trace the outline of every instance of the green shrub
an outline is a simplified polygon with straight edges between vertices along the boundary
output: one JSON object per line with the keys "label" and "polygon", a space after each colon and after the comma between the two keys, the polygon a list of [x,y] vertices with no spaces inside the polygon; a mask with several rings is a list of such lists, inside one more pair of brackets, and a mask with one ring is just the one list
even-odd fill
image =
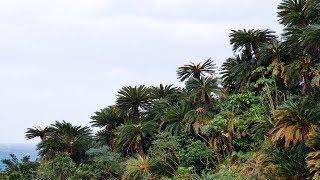
{"label": "green shrub", "polygon": [[214,163],[213,150],[204,143],[198,140],[196,141],[191,141],[184,149],[180,149],[179,154],[181,165],[185,167],[192,167],[194,168],[195,172],[200,173],[203,171],[212,170],[213,168]]}
{"label": "green shrub", "polygon": [[37,172],[37,178],[43,180],[50,180],[54,179],[61,180],[66,180],[73,179],[71,180],[86,179],[90,180],[92,179],[96,179],[95,177],[95,173],[93,172],[93,168],[88,165],[86,165],[82,164],[78,166],[74,163],[69,154],[63,153],[65,154],[59,154],[54,158],[50,160],[41,162]]}
{"label": "green shrub", "polygon": [[173,176],[173,180],[192,180],[193,168],[191,167],[179,167],[175,173],[174,178]]}

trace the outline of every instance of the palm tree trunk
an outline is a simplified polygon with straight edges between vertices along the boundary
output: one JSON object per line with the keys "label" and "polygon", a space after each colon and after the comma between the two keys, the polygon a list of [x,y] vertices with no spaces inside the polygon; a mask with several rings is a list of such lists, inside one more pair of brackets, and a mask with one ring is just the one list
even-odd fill
{"label": "palm tree trunk", "polygon": [[139,155],[144,156],[145,154],[143,149],[142,140],[139,140],[137,143],[137,151]]}
{"label": "palm tree trunk", "polygon": [[46,137],[47,136],[44,135],[40,136],[41,142],[45,141]]}
{"label": "palm tree trunk", "polygon": [[113,128],[109,126],[106,126],[106,131],[111,133],[111,139],[109,143],[110,143],[110,147],[112,151],[113,150],[115,149],[115,136],[113,132]]}
{"label": "palm tree trunk", "polygon": [[307,92],[310,86],[309,73],[308,71],[307,71],[303,73],[303,82],[304,80],[303,86],[302,93],[304,96]]}
{"label": "palm tree trunk", "polygon": [[193,75],[194,78],[199,80],[201,76],[201,71],[198,70],[194,72]]}
{"label": "palm tree trunk", "polygon": [[278,108],[279,104],[278,90],[277,85],[276,78],[274,78],[275,93],[275,99],[276,103],[275,101],[276,110]]}
{"label": "palm tree trunk", "polygon": [[246,46],[246,50],[245,50],[249,61],[250,59],[251,61],[252,57],[251,48],[247,47]]}
{"label": "palm tree trunk", "polygon": [[140,118],[140,114],[139,107],[134,107],[134,110],[133,115],[137,118],[138,122]]}
{"label": "palm tree trunk", "polygon": [[[275,111],[275,107],[273,99],[271,93],[270,89],[267,83],[266,85],[266,89],[265,87],[266,91],[269,101],[269,105],[271,112],[272,116],[274,116]],[[274,124],[270,119],[269,121],[273,126]]]}
{"label": "palm tree trunk", "polygon": [[259,60],[258,54],[259,56],[258,52],[258,48],[256,42],[252,42],[252,49],[255,56],[257,60],[258,58]]}
{"label": "palm tree trunk", "polygon": [[205,103],[208,105],[210,105],[211,101],[208,94],[206,92],[205,95]]}

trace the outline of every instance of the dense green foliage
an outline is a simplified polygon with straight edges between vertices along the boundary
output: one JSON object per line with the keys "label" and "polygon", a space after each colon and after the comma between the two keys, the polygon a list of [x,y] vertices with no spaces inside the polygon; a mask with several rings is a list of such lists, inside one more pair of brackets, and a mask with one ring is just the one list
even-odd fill
{"label": "dense green foliage", "polygon": [[130,180],[151,179],[195,180],[216,179],[313,179],[320,178],[320,64],[320,0],[283,0],[278,8],[279,21],[284,27],[284,33],[279,37],[269,29],[254,29],[232,30],[229,35],[234,54],[223,63],[219,74],[213,60],[209,59],[202,63],[191,63],[178,68],[177,73],[179,81],[185,82],[185,87],[176,87],[172,85],[123,87],[118,92],[115,104],[94,113],[91,119],[92,126],[100,128],[94,135],[88,127],[75,126],[64,121],[55,123],[45,128],[29,128],[26,133],[26,139],[39,137],[41,141],[38,145],[40,159],[31,163],[27,156],[20,161],[15,157],[3,161],[6,166],[2,176],[8,179],[126,179]]}
{"label": "dense green foliage", "polygon": [[[23,157],[20,161],[14,154],[11,154],[9,159],[2,160],[2,163],[7,167],[4,169],[3,176],[4,178],[6,173],[8,175],[8,179],[22,179],[29,180],[34,179],[36,175],[36,171],[39,164],[38,162],[34,162],[30,161],[30,157],[28,156]],[[1,179],[1,174],[0,177]]]}

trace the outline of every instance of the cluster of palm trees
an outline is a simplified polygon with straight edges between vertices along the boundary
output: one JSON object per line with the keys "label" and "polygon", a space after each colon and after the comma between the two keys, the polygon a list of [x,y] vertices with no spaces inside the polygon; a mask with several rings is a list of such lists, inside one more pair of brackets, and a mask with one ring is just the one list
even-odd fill
{"label": "cluster of palm trees", "polygon": [[40,137],[41,141],[38,145],[39,155],[44,158],[48,158],[49,159],[54,157],[58,153],[69,153],[71,158],[78,163],[82,162],[86,151],[91,147],[92,135],[92,130],[88,127],[75,126],[70,123],[63,121],[58,123],[58,121],[50,126],[43,129],[39,127],[32,128],[28,128],[26,135],[26,139],[31,139],[36,137]]}
{"label": "cluster of palm trees", "polygon": [[[207,167],[202,170],[211,173],[219,171],[219,165],[229,160],[240,166],[239,175],[251,175],[257,178],[266,178],[266,172],[261,175],[262,170],[255,174],[251,171],[241,170],[242,164],[241,153],[257,153],[262,156],[253,155],[245,160],[255,163],[256,169],[271,167],[276,171],[275,176],[282,178],[308,178],[320,175],[320,105],[319,101],[320,71],[320,4],[319,0],[283,0],[278,8],[279,22],[286,26],[280,40],[274,31],[254,29],[232,30],[229,35],[235,56],[226,60],[221,67],[221,77],[218,78],[216,65],[210,58],[202,63],[191,63],[178,68],[177,73],[178,78],[181,82],[185,82],[185,87],[176,87],[172,85],[161,85],[159,87],[133,86],[122,87],[118,92],[115,104],[96,112],[91,118],[91,126],[101,128],[94,135],[89,127],[75,126],[66,122],[57,122],[43,129],[39,127],[29,128],[25,134],[28,139],[38,137],[42,140],[37,146],[42,159],[53,159],[57,153],[68,153],[75,163],[80,164],[87,161],[88,156],[87,151],[91,148],[108,146],[112,152],[119,152],[121,156],[127,159],[122,179],[156,179],[163,175],[174,177],[184,177],[201,179],[199,175],[195,176],[188,176],[188,172],[197,169],[194,164],[189,164],[181,158],[183,154],[193,154],[195,147],[187,145],[193,142],[203,142],[211,155],[201,167]],[[166,137],[169,142],[159,141],[159,137]],[[302,159],[302,163],[296,164],[293,159]],[[164,162],[159,157],[164,157],[171,160]],[[218,177],[213,175],[208,175],[204,173],[203,177]],[[259,159],[263,159],[263,165],[259,164]],[[166,147],[169,143],[173,147]]]}

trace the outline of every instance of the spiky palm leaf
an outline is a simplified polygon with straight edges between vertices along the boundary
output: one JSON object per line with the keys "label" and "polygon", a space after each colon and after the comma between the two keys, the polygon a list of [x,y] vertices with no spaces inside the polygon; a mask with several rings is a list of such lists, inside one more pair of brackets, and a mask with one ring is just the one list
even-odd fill
{"label": "spiky palm leaf", "polygon": [[281,148],[276,148],[276,150],[273,146],[272,148],[266,150],[267,157],[264,163],[267,165],[267,164],[271,163],[276,166],[275,172],[272,172],[274,176],[275,178],[275,176],[282,179],[305,179],[308,175],[307,165],[305,161],[305,157],[306,157],[308,151],[307,148],[304,143],[300,143],[287,149]]}
{"label": "spiky palm leaf", "polygon": [[189,111],[185,116],[183,120],[183,122],[185,126],[185,131],[189,132],[193,131],[194,133],[199,134],[201,133],[201,128],[207,125],[213,117],[213,114],[205,109],[201,107],[197,108],[197,109]]}
{"label": "spiky palm leaf", "polygon": [[302,90],[301,88],[302,94],[305,94],[307,90],[309,90],[311,82],[311,75],[310,77],[311,72],[311,68],[313,65],[312,61],[310,60],[312,59],[310,55],[309,55],[302,57],[293,61],[289,64],[285,66],[284,65],[283,77],[285,84],[289,86],[298,86],[302,85]]}
{"label": "spiky palm leaf", "polygon": [[[316,25],[310,25],[304,29],[303,33],[301,36],[301,41],[300,39],[301,45],[304,49],[304,52],[309,54],[312,55],[313,58],[316,59],[319,57],[320,49],[320,25],[318,24]],[[319,63],[319,60],[318,61]]]}
{"label": "spiky palm leaf", "polygon": [[27,139],[32,139],[38,137],[42,140],[40,141],[44,141],[46,138],[47,127],[43,128],[42,129],[39,125],[38,127],[28,128],[25,134],[27,135],[25,135]]}
{"label": "spiky palm leaf", "polygon": [[126,163],[125,171],[123,175],[122,180],[147,180],[151,178],[151,167],[149,158],[150,157],[137,155],[136,157],[132,157],[127,160]]}
{"label": "spiky palm leaf", "polygon": [[150,105],[146,111],[146,119],[151,120],[153,120],[159,123],[162,123],[164,120],[164,116],[166,109],[172,106],[172,104],[165,99],[161,99],[159,100],[153,101],[151,105]]}
{"label": "spiky palm leaf", "polygon": [[109,106],[109,107],[102,109],[99,111],[95,112],[95,116],[91,116],[92,121],[91,122],[93,127],[99,127],[104,129],[99,131],[98,131],[96,135],[97,137],[97,141],[103,143],[107,144],[109,146],[113,149],[114,148],[115,140],[115,128],[125,121],[124,120],[119,114],[116,106]]}
{"label": "spiky palm leaf", "polygon": [[320,2],[317,0],[308,0],[306,5],[306,9],[305,10],[308,15],[309,20],[310,24],[319,24],[320,22]]}
{"label": "spiky palm leaf", "polygon": [[234,52],[235,51],[244,50],[247,60],[252,60],[253,55],[258,56],[259,48],[264,44],[268,42],[272,41],[277,38],[274,34],[274,32],[267,29],[265,30],[256,30],[252,29],[248,30],[244,29],[245,30],[232,30],[230,34],[229,35],[230,39],[230,43],[233,47]]}
{"label": "spiky palm leaf", "polygon": [[109,145],[107,146],[111,148],[114,149],[115,141],[115,132],[106,130],[107,129],[103,129],[98,131],[95,133],[94,139],[95,139],[97,143],[101,143],[101,145]]}
{"label": "spiky palm leaf", "polygon": [[283,0],[278,7],[278,15],[280,23],[286,26],[292,26],[305,27],[308,25],[309,21],[306,9],[307,0]]}
{"label": "spiky palm leaf", "polygon": [[254,65],[252,61],[248,61],[243,58],[239,56],[236,57],[227,59],[227,61],[223,63],[221,71],[222,77],[222,83],[225,88],[229,91],[237,91],[241,92],[248,84],[250,82],[252,73],[251,73],[254,69]]}
{"label": "spiky palm leaf", "polygon": [[281,58],[283,49],[282,44],[278,41],[273,41],[263,46],[259,54],[260,58],[261,62],[262,60],[262,65],[266,64],[268,66],[270,65],[272,69],[271,70],[272,76],[276,77],[282,74],[283,70],[284,63],[283,63]]}
{"label": "spiky palm leaf", "polygon": [[151,121],[146,121],[148,122],[137,123],[139,124],[131,123],[127,123],[118,127],[117,132],[117,145],[118,149],[120,149],[124,152],[128,153],[133,152],[140,153],[138,154],[143,155],[144,153],[143,143],[144,143],[146,139],[152,137],[156,133],[157,129],[157,125],[155,122]]}
{"label": "spiky palm leaf", "polygon": [[304,28],[302,28],[294,26],[295,27],[289,27],[285,28],[283,33],[282,36],[284,40],[283,44],[283,48],[291,58],[304,55],[303,54],[303,49],[301,46],[301,37],[303,33]]}
{"label": "spiky palm leaf", "polygon": [[272,141],[277,142],[280,140],[284,140],[284,147],[288,148],[291,143],[294,145],[303,141],[304,142],[308,139],[309,135],[313,133],[316,129],[316,127],[320,125],[319,118],[320,120],[320,105],[315,97],[302,97],[295,101],[289,100],[275,111],[275,115],[274,117],[277,121],[275,128],[273,128],[271,132],[272,136]]}
{"label": "spiky palm leaf", "polygon": [[109,129],[121,124],[124,120],[121,116],[120,118],[118,111],[119,111],[116,106],[109,106],[109,107],[102,109],[99,111],[95,112],[95,115],[91,116],[92,121],[89,123],[91,123],[93,127],[97,127]]}
{"label": "spiky palm leaf", "polygon": [[140,112],[149,106],[151,101],[150,92],[148,88],[143,85],[136,87],[138,86],[133,87],[129,86],[128,87],[124,87],[120,90],[118,92],[116,103],[117,106],[122,114],[129,116],[133,115],[134,117],[139,119],[141,115]]}
{"label": "spiky palm leaf", "polygon": [[170,132],[171,134],[176,135],[180,132],[182,128],[182,124],[181,124],[186,114],[191,110],[191,106],[188,102],[182,101],[180,101],[175,105],[166,109],[164,115],[163,121],[163,125],[162,125],[166,132]]}
{"label": "spiky palm leaf", "polygon": [[306,158],[306,162],[310,173],[312,173],[315,177],[319,177],[320,175],[320,150],[316,151],[314,151],[309,153]]}
{"label": "spiky palm leaf", "polygon": [[186,89],[190,92],[191,92],[191,96],[193,96],[195,101],[205,103],[209,105],[212,99],[212,95],[213,93],[217,95],[219,94],[220,90],[218,86],[217,79],[218,78],[206,77],[204,78],[197,79],[195,78],[191,78],[187,81],[186,85]]}
{"label": "spiky palm leaf", "polygon": [[216,67],[212,60],[210,58],[203,63],[195,64],[196,63],[191,63],[178,68],[177,72],[178,78],[180,81],[184,81],[189,78],[192,77],[199,79],[203,76],[208,75],[212,76],[215,72]]}
{"label": "spiky palm leaf", "polygon": [[174,95],[174,93],[176,93],[177,88],[172,85],[165,85],[161,84],[159,85],[161,86],[157,87],[152,86],[151,89],[151,97],[154,99],[164,99],[170,96]]}
{"label": "spiky palm leaf", "polygon": [[320,26],[318,25],[309,25],[303,28],[299,27],[290,27],[286,28],[283,34],[284,40],[284,46],[291,55],[292,56],[302,56],[306,54],[310,54],[315,59],[317,59],[319,55],[320,49],[319,37],[320,33]]}
{"label": "spiky palm leaf", "polygon": [[316,177],[319,177],[320,175],[320,131],[318,128],[310,137],[307,142],[307,145],[311,148],[311,152],[307,155],[306,160],[307,165],[310,172],[311,173]]}

